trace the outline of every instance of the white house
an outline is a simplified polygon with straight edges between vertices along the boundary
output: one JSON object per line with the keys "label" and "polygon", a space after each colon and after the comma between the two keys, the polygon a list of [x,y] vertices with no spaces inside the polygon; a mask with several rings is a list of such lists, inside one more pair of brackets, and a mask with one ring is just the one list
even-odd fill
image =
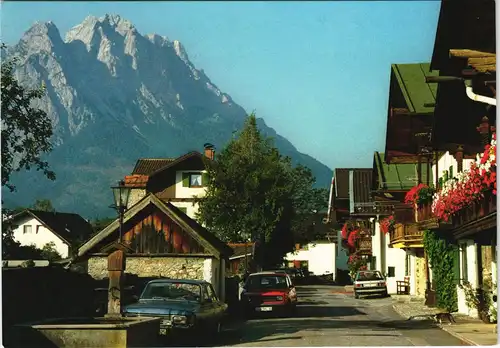
{"label": "white house", "polygon": [[89,222],[77,214],[56,212],[50,212],[27,209],[12,216],[8,221],[13,227],[13,238],[23,246],[28,246],[33,245],[37,248],[42,249],[46,244],[53,243],[57,252],[64,258],[71,256],[72,248],[90,236],[93,232],[92,227]]}
{"label": "white house", "polygon": [[205,194],[207,181],[204,158],[213,159],[215,152],[213,145],[206,143],[203,154],[196,151],[190,152],[177,158],[144,158],[138,160],[131,174],[125,177],[125,186],[132,187],[128,203],[128,209],[134,205],[148,194],[153,193],[164,202],[168,202],[180,209],[190,217],[195,219],[198,209],[198,205],[195,201],[195,197],[201,197]]}
{"label": "white house", "polygon": [[[485,257],[485,249],[474,241],[474,236],[472,235],[469,237],[465,237],[458,240],[459,264],[459,272],[458,276],[461,284],[468,282],[474,289],[480,286],[480,281],[490,278],[494,284],[497,284],[498,277],[497,272],[497,268],[496,253],[495,249],[491,249],[492,258]],[[438,160],[439,178],[453,178],[458,172],[458,165],[456,159],[448,151]],[[477,309],[468,307],[465,292],[458,284],[457,286],[457,292],[458,312],[467,315],[474,317],[478,317]],[[472,159],[463,159],[463,170],[468,170],[474,160]],[[436,166],[433,164],[433,172],[436,172]],[[487,260],[488,264],[483,263]]]}
{"label": "white house", "polygon": [[375,225],[374,232],[372,236],[372,260],[375,259],[372,263],[372,268],[380,271],[386,276],[388,292],[390,294],[395,294],[397,291],[396,281],[404,281],[405,273],[406,252],[402,249],[392,248],[389,247],[390,242],[389,235],[383,233],[380,229],[380,222],[381,218],[379,219],[372,218],[371,220]]}
{"label": "white house", "polygon": [[337,252],[337,243],[332,243],[316,242],[303,245],[299,249],[287,254],[285,258],[289,263],[296,261],[299,261],[303,264],[307,264],[308,270],[315,275],[333,275],[333,279],[335,279],[337,264],[336,266]]}

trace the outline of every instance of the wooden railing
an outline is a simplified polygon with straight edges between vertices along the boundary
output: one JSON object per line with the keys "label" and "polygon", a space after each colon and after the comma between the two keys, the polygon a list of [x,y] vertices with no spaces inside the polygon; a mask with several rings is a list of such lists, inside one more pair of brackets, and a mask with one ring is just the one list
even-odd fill
{"label": "wooden railing", "polygon": [[432,203],[430,202],[419,206],[415,207],[415,222],[421,222],[433,219],[435,217],[432,212]]}
{"label": "wooden railing", "polygon": [[391,244],[401,243],[406,243],[421,244],[423,241],[423,231],[419,230],[418,226],[414,224],[407,225],[398,223],[393,230],[389,232],[390,240]]}
{"label": "wooden railing", "polygon": [[453,215],[452,222],[453,228],[456,228],[471,222],[479,220],[497,211],[497,206],[496,197],[491,191],[487,191],[482,199],[474,202]]}

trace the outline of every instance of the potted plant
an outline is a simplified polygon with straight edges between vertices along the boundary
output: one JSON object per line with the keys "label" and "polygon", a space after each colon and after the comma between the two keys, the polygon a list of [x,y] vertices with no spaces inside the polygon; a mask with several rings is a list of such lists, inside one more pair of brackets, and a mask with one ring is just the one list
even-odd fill
{"label": "potted plant", "polygon": [[422,183],[420,183],[408,191],[405,197],[405,203],[413,206],[415,213],[415,222],[421,221],[429,217],[432,211],[431,206],[436,191],[434,188]]}

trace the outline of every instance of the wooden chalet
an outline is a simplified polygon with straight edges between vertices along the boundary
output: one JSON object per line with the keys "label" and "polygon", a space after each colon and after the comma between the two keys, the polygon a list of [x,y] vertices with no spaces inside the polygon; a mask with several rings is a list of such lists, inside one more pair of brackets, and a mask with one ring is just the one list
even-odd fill
{"label": "wooden chalet", "polygon": [[157,277],[195,279],[203,279],[212,283],[221,298],[224,298],[225,271],[225,263],[232,254],[233,250],[171,203],[163,201],[153,194],[149,194],[124,213],[122,234],[120,237],[119,219],[116,220],[94,236],[80,247],[74,262],[86,262],[88,273],[96,279],[101,279],[107,277],[107,256],[112,248],[119,242],[127,247],[126,268],[124,272],[146,278]]}
{"label": "wooden chalet", "polygon": [[[446,178],[451,178],[463,170],[468,160],[475,158],[477,153],[482,153],[495,131],[496,115],[496,59],[495,24],[495,0],[468,1],[458,0],[456,1],[442,1],[433,54],[430,69],[439,71],[439,77],[428,77],[426,81],[438,84],[435,112],[432,129],[432,147],[436,155],[435,176],[435,186],[440,186]],[[497,241],[496,226],[496,196],[486,191],[484,198],[454,214],[448,224],[439,223],[432,215],[429,208],[422,215],[420,224],[427,228],[444,231],[454,239],[459,247],[457,251],[457,259],[456,278],[470,281],[476,287],[482,287],[485,279],[494,277],[496,271],[496,245]],[[448,163],[456,161],[456,166],[442,165],[446,156],[450,157]],[[459,311],[464,313],[469,310],[459,299]],[[472,254],[474,260],[469,260]]]}
{"label": "wooden chalet", "polygon": [[[416,64],[392,64],[391,69],[391,74],[389,95],[385,155],[385,164],[409,164],[414,167],[413,174],[407,173],[410,177],[408,182],[404,185],[406,189],[421,183],[433,186],[432,166],[435,158],[431,144],[431,138],[437,86],[426,82],[426,77],[439,75],[439,71],[430,71],[430,63],[420,63]],[[389,234],[389,245],[394,248],[399,248],[405,250],[407,257],[405,274],[408,278],[407,293],[420,297],[424,297],[429,279],[429,264],[423,248],[423,232],[426,228],[418,225],[418,216],[411,207],[403,206],[395,209],[396,224]],[[397,195],[399,200],[404,199],[399,191]],[[422,211],[428,212],[428,209]]]}

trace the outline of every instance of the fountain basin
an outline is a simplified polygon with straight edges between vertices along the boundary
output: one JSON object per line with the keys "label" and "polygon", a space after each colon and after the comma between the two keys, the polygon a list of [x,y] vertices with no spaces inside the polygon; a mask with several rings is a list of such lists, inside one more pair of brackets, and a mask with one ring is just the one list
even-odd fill
{"label": "fountain basin", "polygon": [[17,325],[22,341],[14,346],[28,346],[50,348],[61,348],[88,347],[101,348],[112,347],[116,348],[135,347],[148,347],[157,346],[157,342],[160,318],[140,317],[129,318],[125,317],[95,317],[91,318],[58,318]]}

